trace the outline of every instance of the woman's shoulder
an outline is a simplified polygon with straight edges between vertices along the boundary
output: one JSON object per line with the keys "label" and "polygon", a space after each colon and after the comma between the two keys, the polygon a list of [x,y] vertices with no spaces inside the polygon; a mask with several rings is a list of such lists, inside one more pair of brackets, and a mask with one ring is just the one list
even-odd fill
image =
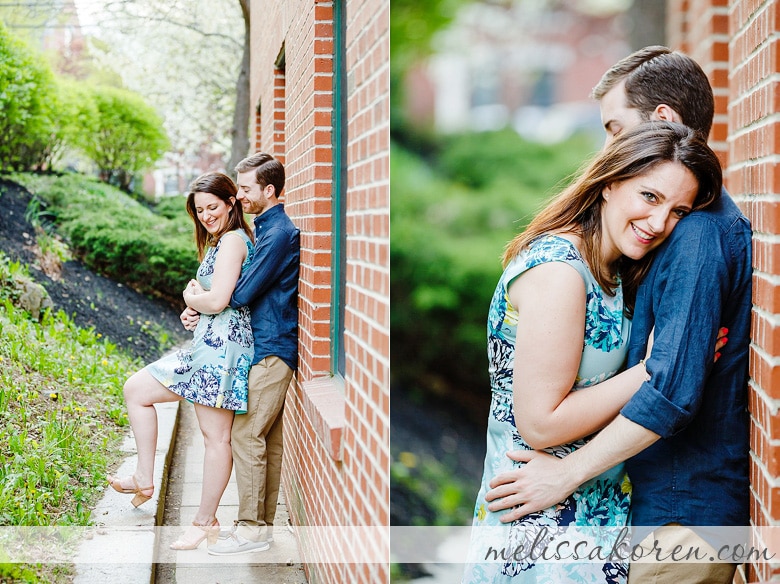
{"label": "woman's shoulder", "polygon": [[245,241],[251,241],[251,237],[247,234],[245,230],[240,228],[238,228],[227,232],[222,236],[227,235],[232,235],[232,234],[236,235]]}
{"label": "woman's shoulder", "polygon": [[242,229],[236,229],[234,230],[228,231],[222,234],[219,239],[216,243],[215,247],[219,247],[223,241],[226,241],[230,239],[237,239],[251,247],[252,241],[248,234]]}
{"label": "woman's shoulder", "polygon": [[539,265],[553,263],[564,263],[572,267],[585,279],[589,279],[589,272],[586,264],[576,244],[574,237],[570,237],[566,234],[555,234],[551,233],[541,235],[530,242],[506,267],[504,271],[504,280],[507,284],[517,276]]}
{"label": "woman's shoulder", "polygon": [[551,261],[557,261],[582,263],[583,259],[573,237],[568,235],[551,233],[541,235],[530,242],[528,246],[513,260],[525,263],[529,268],[539,264]]}

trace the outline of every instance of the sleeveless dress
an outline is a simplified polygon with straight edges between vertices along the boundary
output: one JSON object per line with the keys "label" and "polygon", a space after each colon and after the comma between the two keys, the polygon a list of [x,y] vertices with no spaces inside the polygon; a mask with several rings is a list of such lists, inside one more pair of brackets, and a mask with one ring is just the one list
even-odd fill
{"label": "sleeveless dress", "polygon": [[[192,402],[212,407],[228,409],[240,413],[246,413],[248,375],[254,351],[249,309],[245,306],[235,309],[228,306],[218,314],[202,314],[193,335],[191,344],[164,357],[146,367],[150,374],[171,391]],[[223,234],[215,246],[208,249],[197,273],[197,280],[206,291],[211,289],[215,260],[222,241],[233,232],[245,241],[248,252],[241,269],[242,273],[247,269],[253,256],[254,248],[252,241],[244,231],[239,229]]]}
{"label": "sleeveless dress", "polygon": [[[535,534],[554,535],[572,531],[576,527],[576,540],[589,539],[588,551],[599,545],[608,551],[614,542],[602,541],[605,532],[591,527],[628,525],[631,486],[621,464],[583,484],[566,500],[541,512],[533,513],[510,524],[502,524],[498,519],[505,511],[494,513],[488,510],[485,498],[490,480],[500,473],[522,465],[505,456],[509,450],[531,449],[515,428],[512,383],[518,315],[508,298],[508,288],[514,279],[532,267],[548,262],[564,262],[577,270],[585,282],[587,305],[583,353],[573,391],[598,383],[616,374],[622,368],[626,355],[631,323],[623,314],[622,287],[612,296],[606,295],[594,278],[576,247],[566,239],[553,235],[543,235],[536,239],[507,266],[499,281],[490,305],[488,321],[488,355],[492,394],[487,433],[487,450],[481,487],[476,502],[464,584],[491,583],[622,583],[626,581],[627,567],[626,562],[538,562],[528,554],[513,555],[512,550],[532,548]],[[561,458],[584,445],[585,439],[550,448],[545,451]],[[496,556],[494,550],[509,550]]]}

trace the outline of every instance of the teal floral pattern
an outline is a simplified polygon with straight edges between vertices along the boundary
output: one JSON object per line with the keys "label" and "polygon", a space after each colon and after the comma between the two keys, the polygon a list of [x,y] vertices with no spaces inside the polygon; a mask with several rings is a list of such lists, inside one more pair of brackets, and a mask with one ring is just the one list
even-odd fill
{"label": "teal floral pattern", "polygon": [[[147,366],[147,371],[171,391],[194,403],[246,413],[248,376],[254,349],[249,310],[246,306],[238,309],[227,307],[222,312],[212,315],[202,314],[190,344],[171,354]],[[224,234],[213,248],[209,248],[197,272],[197,280],[206,291],[211,288],[215,259],[221,243],[230,234]],[[255,251],[250,237],[242,230],[236,230],[229,233],[235,233],[245,241],[248,251],[247,257],[242,265],[242,274],[249,265]]]}
{"label": "teal floral pattern", "polygon": [[[491,302],[487,324],[489,371],[492,393],[487,436],[487,451],[481,487],[476,500],[468,564],[463,580],[463,584],[500,583],[625,583],[628,565],[619,561],[567,563],[541,562],[526,554],[511,554],[512,550],[528,548],[540,535],[559,536],[569,529],[575,529],[594,544],[609,545],[599,527],[627,525],[631,487],[621,464],[583,485],[564,501],[550,508],[527,516],[511,524],[499,522],[500,513],[489,512],[485,498],[489,481],[500,473],[520,465],[505,456],[509,450],[531,449],[515,428],[512,380],[515,357],[515,341],[518,324],[516,311],[508,298],[508,288],[512,281],[527,270],[546,262],[564,262],[576,269],[585,283],[587,304],[582,359],[573,391],[598,383],[616,374],[624,364],[631,322],[624,316],[622,290],[619,286],[614,295],[606,294],[599,286],[576,247],[566,239],[551,234],[538,238],[509,264],[500,278]],[[548,453],[561,458],[584,445],[586,440],[545,449]],[[504,549],[511,552],[486,562],[486,550]]]}

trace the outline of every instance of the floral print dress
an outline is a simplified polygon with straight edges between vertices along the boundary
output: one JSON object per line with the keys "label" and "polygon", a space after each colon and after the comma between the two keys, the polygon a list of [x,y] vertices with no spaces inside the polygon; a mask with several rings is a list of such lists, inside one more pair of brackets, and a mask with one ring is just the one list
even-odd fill
{"label": "floral print dress", "polygon": [[[616,374],[624,364],[631,323],[623,314],[622,287],[612,296],[606,295],[594,278],[576,247],[566,239],[553,235],[545,235],[536,239],[507,266],[499,281],[490,306],[488,321],[488,355],[492,394],[487,435],[487,450],[481,487],[476,501],[467,569],[463,580],[464,584],[491,583],[621,583],[626,581],[627,565],[622,561],[588,562],[553,562],[537,561],[527,553],[512,554],[513,550],[529,549],[539,532],[549,536],[571,532],[574,527],[577,539],[588,538],[592,550],[597,544],[608,550],[612,542],[602,541],[605,531],[591,528],[627,525],[631,487],[621,464],[580,486],[576,492],[556,506],[529,515],[511,524],[502,524],[498,519],[505,511],[494,513],[488,510],[485,495],[490,489],[488,482],[500,473],[522,465],[506,457],[507,451],[531,448],[517,431],[514,418],[512,385],[518,313],[509,300],[507,290],[513,280],[530,268],[548,262],[565,262],[577,270],[585,282],[587,303],[584,344],[580,366],[573,390],[577,390],[600,382]],[[586,440],[545,449],[549,453],[561,458],[582,446]],[[505,550],[496,556],[495,550]]]}
{"label": "floral print dress", "polygon": [[[149,373],[171,391],[192,402],[208,406],[233,410],[237,413],[246,413],[248,375],[253,355],[254,347],[249,308],[245,307],[235,309],[228,306],[218,314],[202,314],[189,345],[147,366]],[[233,232],[244,240],[248,249],[247,256],[242,265],[242,273],[246,270],[252,259],[254,247],[250,238],[243,230],[235,230],[224,234],[214,247],[208,249],[197,273],[197,280],[206,291],[211,289],[215,261],[221,242]]]}

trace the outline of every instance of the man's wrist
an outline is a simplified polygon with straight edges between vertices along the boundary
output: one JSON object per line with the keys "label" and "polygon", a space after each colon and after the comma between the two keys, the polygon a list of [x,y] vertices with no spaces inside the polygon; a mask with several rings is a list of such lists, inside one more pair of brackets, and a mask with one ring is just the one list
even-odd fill
{"label": "man's wrist", "polygon": [[562,482],[566,487],[569,494],[573,493],[578,487],[589,480],[578,456],[576,456],[578,451],[575,451],[562,459],[562,463],[561,476]]}

